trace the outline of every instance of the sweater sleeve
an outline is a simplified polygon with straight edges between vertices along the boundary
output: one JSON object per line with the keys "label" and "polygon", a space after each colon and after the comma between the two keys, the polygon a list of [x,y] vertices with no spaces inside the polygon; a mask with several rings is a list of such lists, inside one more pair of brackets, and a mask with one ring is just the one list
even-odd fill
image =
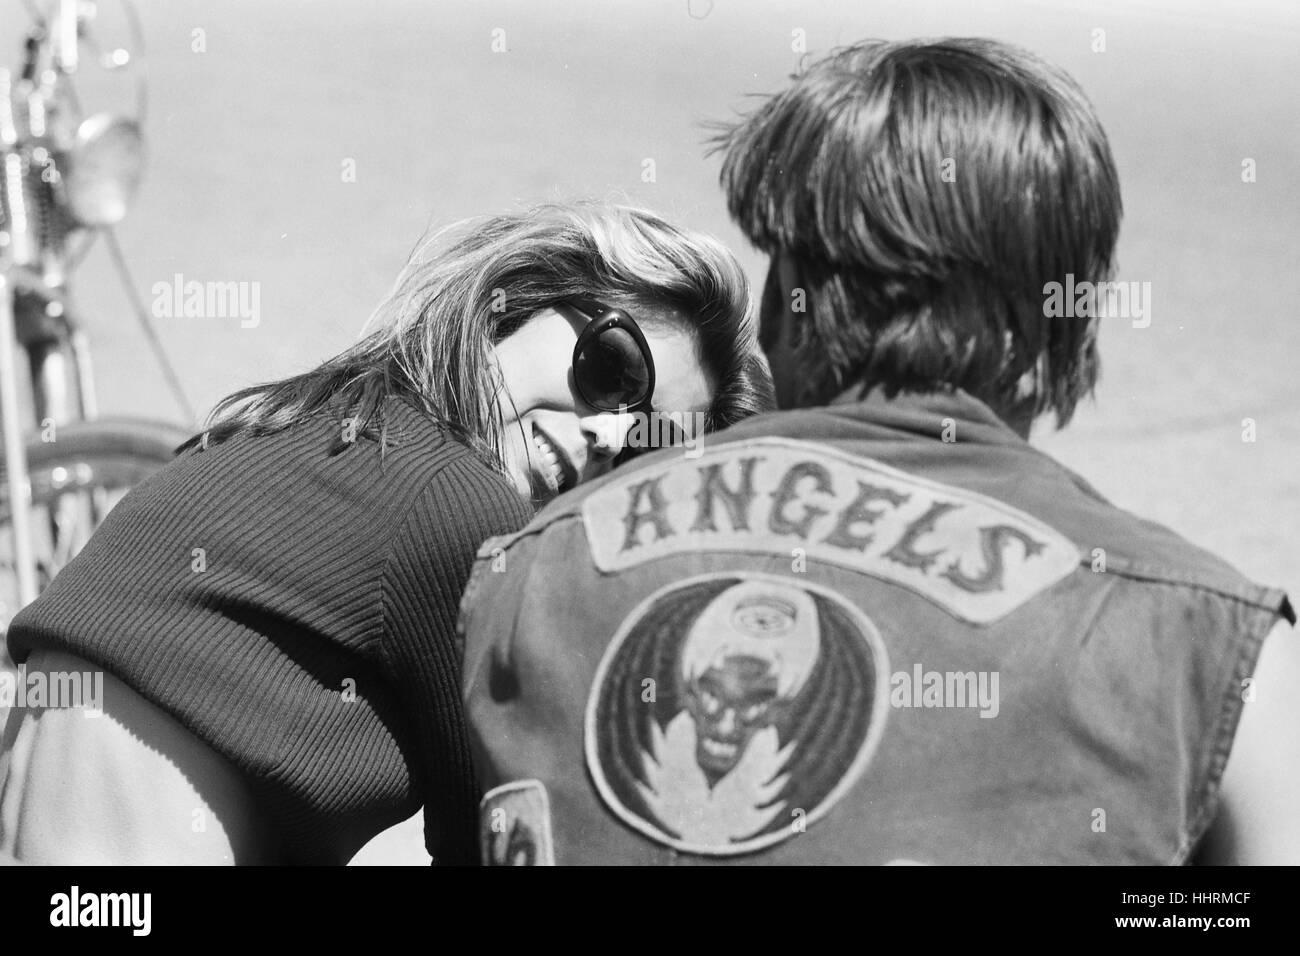
{"label": "sweater sleeve", "polygon": [[531,510],[507,483],[471,457],[462,457],[446,464],[420,495],[391,546],[383,578],[384,625],[384,661],[408,726],[415,730],[415,778],[424,806],[426,847],[435,863],[477,863],[477,791],[467,739],[459,686],[463,650],[455,637],[458,606],[479,544],[489,536],[517,531],[531,516]]}

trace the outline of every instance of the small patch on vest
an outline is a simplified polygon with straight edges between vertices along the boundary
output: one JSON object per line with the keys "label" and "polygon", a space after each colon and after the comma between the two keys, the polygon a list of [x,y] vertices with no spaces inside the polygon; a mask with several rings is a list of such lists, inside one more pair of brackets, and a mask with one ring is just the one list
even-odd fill
{"label": "small patch on vest", "polygon": [[639,605],[623,623],[602,658],[587,705],[584,744],[589,772],[603,802],[625,823],[653,840],[684,852],[724,857],[754,851],[798,836],[823,817],[863,774],[883,731],[888,708],[888,666],[885,645],[872,621],[829,589],[770,575],[725,573],[699,576],[661,589]]}
{"label": "small patch on vest", "polygon": [[785,439],[767,438],[709,447],[700,459],[672,459],[656,467],[639,469],[589,495],[581,507],[592,558],[602,572],[616,571],[680,552],[737,552],[788,556],[799,547],[809,561],[825,561],[904,586],[961,619],[978,625],[995,621],[1076,570],[1081,553],[1069,539],[1036,518],[989,497],[923,479],[866,458],[849,455],[828,446]]}
{"label": "small patch on vest", "polygon": [[483,797],[480,804],[480,839],[481,855],[484,865],[511,866],[554,866],[554,856],[549,798],[544,785],[537,779],[511,782],[494,788]]}

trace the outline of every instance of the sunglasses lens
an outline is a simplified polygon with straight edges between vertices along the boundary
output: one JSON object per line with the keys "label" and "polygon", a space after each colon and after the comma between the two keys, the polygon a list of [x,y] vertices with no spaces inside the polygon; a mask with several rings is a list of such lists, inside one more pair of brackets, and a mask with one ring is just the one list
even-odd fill
{"label": "sunglasses lens", "polygon": [[616,410],[623,406],[635,406],[645,398],[649,384],[649,374],[644,355],[636,340],[625,329],[614,327],[601,332],[583,347],[574,364],[574,375],[583,396],[590,405],[601,410]]}

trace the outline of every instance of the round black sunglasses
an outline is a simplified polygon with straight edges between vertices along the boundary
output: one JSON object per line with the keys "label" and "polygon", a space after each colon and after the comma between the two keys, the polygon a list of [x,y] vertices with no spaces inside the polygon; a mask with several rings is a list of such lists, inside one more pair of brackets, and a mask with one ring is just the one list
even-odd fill
{"label": "round black sunglasses", "polygon": [[654,363],[647,341],[635,320],[625,312],[591,299],[576,299],[566,304],[590,320],[579,335],[573,351],[572,368],[575,388],[584,402],[598,411],[621,412],[649,411],[655,384]]}

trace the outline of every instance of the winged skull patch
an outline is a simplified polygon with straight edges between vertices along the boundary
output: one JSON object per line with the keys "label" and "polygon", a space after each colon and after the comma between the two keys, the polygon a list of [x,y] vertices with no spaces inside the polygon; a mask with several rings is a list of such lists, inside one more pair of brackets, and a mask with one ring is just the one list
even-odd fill
{"label": "winged skull patch", "polygon": [[602,799],[623,821],[653,839],[684,852],[723,856],[750,852],[785,840],[825,815],[862,774],[883,729],[888,705],[886,651],[876,628],[867,617],[830,590],[776,576],[748,573],[706,575],[669,586],[650,597],[624,622],[599,666],[586,712],[585,745],[587,765]]}

